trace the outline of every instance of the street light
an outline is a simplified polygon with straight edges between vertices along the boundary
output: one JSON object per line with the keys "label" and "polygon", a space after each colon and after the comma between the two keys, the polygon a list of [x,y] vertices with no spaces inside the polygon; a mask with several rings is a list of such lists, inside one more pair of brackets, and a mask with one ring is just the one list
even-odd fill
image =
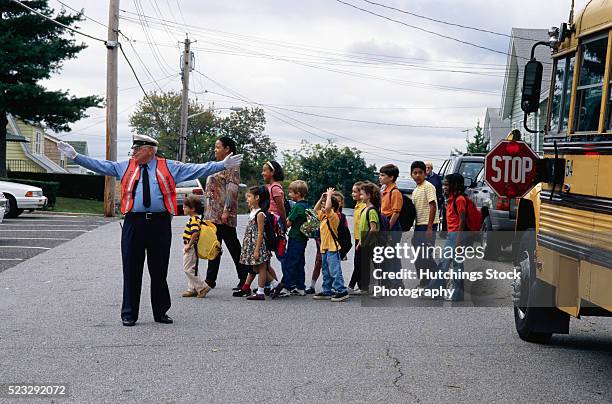
{"label": "street light", "polygon": [[[237,112],[242,110],[244,108],[236,107],[230,107],[228,108],[216,108],[212,109],[213,111],[218,110],[230,110],[234,112]],[[187,118],[189,119],[194,117],[211,111],[210,109],[205,111],[204,111],[193,114],[188,116]]]}

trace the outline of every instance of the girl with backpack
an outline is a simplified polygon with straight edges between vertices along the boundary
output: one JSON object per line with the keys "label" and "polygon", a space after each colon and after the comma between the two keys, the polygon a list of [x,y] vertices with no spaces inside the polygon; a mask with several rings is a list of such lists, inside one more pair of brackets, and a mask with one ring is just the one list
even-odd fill
{"label": "girl with backpack", "polygon": [[[476,216],[480,214],[472,201],[464,195],[464,177],[460,174],[450,174],[445,177],[448,183],[448,194],[446,214],[448,233],[444,248],[444,252],[452,248],[453,256],[447,258],[443,257],[438,264],[437,270],[444,273],[448,272],[451,264],[456,272],[456,279],[452,280],[452,287],[455,291],[449,300],[454,301],[462,301],[464,297],[464,283],[460,276],[463,271],[463,260],[456,260],[454,256],[454,252],[457,247],[466,245],[470,243],[470,221],[479,220]],[[445,280],[439,279],[435,279],[430,281],[427,287],[433,289],[437,289],[444,285]]]}
{"label": "girl with backpack", "polygon": [[365,182],[360,187],[360,200],[365,205],[362,210],[358,226],[359,235],[359,239],[356,246],[356,254],[359,254],[360,260],[354,264],[359,265],[358,277],[357,281],[363,294],[369,293],[369,286],[372,267],[373,251],[374,247],[380,244],[381,218],[382,216],[380,212],[381,198],[380,188],[372,182]]}
{"label": "girl with backpack", "polygon": [[[264,288],[267,281],[269,281],[272,287],[277,286],[276,275],[270,265],[270,260],[272,256],[265,234],[266,228],[269,224],[270,219],[268,211],[270,202],[268,189],[264,186],[256,186],[249,189],[246,194],[246,198],[247,204],[251,210],[245,232],[240,259],[240,263],[245,265],[252,266],[253,272],[249,274],[240,292],[247,296],[247,300],[265,300]],[[250,295],[250,286],[256,274],[258,275],[258,287],[257,291],[254,295]]]}

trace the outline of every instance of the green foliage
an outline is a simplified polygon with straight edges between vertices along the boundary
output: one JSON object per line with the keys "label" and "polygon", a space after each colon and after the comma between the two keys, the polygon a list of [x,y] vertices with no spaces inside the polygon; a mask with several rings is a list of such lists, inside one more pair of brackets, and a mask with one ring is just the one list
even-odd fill
{"label": "green foliage", "polygon": [[56,193],[58,196],[71,198],[88,199],[104,201],[104,176],[98,175],[67,174],[51,173],[18,172],[8,172],[9,181],[20,182],[23,180],[49,182],[57,183],[59,187]]}
{"label": "green foliage", "polygon": [[489,141],[485,139],[482,127],[481,128],[479,120],[475,129],[476,133],[472,141],[469,140],[469,138],[466,138],[467,148],[467,153],[487,153],[489,146]]}
{"label": "green foliage", "polygon": [[308,201],[312,204],[316,203],[322,193],[329,187],[334,187],[345,196],[345,206],[354,207],[354,202],[351,197],[352,185],[358,181],[376,181],[376,166],[367,164],[358,149],[346,147],[340,147],[331,143],[324,145],[303,143],[301,149],[293,152],[284,154],[286,164],[292,176],[306,181],[309,187]]}
{"label": "green foliage", "polygon": [[[264,131],[266,122],[264,112],[262,108],[242,109],[235,111],[225,118],[215,113],[214,107],[207,107],[200,104],[195,100],[190,100],[188,115],[195,115],[189,119],[187,129],[187,162],[202,162],[214,159],[214,146],[216,139],[222,136],[228,136],[236,142],[238,153],[244,154],[244,160],[241,169],[242,181],[248,184],[253,184],[261,182],[260,174],[263,163],[272,158],[276,153],[276,146]],[[152,104],[146,99],[141,100],[137,109],[130,117],[130,125],[135,133],[151,136],[159,141],[159,152],[167,158],[176,158],[178,150],[178,134],[180,130],[180,111],[181,97],[179,93],[170,91],[159,94],[155,93],[148,94]]]}
{"label": "green foliage", "polygon": [[[0,0],[0,67],[0,141],[0,175],[6,175],[6,114],[10,113],[30,122],[43,123],[49,128],[56,131],[70,131],[68,124],[86,117],[85,110],[91,107],[98,107],[102,99],[96,96],[79,97],[71,96],[67,91],[47,91],[39,82],[60,71],[64,60],[75,58],[78,53],[86,47],[84,43],[77,44],[70,31],[26,10],[17,4],[7,0]],[[56,15],[53,9],[49,8],[46,0],[28,2],[28,6],[49,17],[67,26],[73,26],[83,19],[82,13],[70,14],[64,11]]]}

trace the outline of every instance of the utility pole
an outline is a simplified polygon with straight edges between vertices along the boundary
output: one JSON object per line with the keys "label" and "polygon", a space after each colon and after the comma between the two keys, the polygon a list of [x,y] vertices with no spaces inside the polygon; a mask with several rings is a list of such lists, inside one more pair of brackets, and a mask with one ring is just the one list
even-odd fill
{"label": "utility pole", "polygon": [[184,162],[186,161],[187,128],[188,120],[189,90],[189,76],[192,69],[192,62],[193,56],[190,50],[191,42],[187,36],[184,42],[184,50],[181,63],[182,63],[182,71],[181,73],[183,86],[182,90],[181,111],[181,115],[178,160]]}
{"label": "utility pole", "polygon": [[[109,16],[107,40],[107,79],[106,100],[107,104],[106,111],[106,159],[110,161],[117,161],[117,105],[118,85],[117,81],[118,73],[118,59],[119,7],[119,0],[110,0],[109,5]],[[105,176],[104,204],[104,213],[106,217],[111,217],[115,215],[115,192],[116,182],[114,177]]]}

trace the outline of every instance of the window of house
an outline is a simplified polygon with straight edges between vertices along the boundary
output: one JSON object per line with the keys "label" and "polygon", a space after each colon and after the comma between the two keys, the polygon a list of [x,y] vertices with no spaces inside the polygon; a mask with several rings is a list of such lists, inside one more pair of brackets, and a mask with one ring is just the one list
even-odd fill
{"label": "window of house", "polygon": [[581,45],[582,59],[580,69],[579,81],[577,87],[575,110],[575,132],[598,131],[599,116],[600,112],[607,45],[607,33],[605,37],[591,40]]}
{"label": "window of house", "polygon": [[575,54],[555,61],[555,70],[551,109],[550,132],[553,134],[563,132],[567,129],[569,114],[571,94],[575,61]]}
{"label": "window of house", "polygon": [[34,153],[39,154],[43,154],[43,134],[40,132],[35,132],[35,148]]}

